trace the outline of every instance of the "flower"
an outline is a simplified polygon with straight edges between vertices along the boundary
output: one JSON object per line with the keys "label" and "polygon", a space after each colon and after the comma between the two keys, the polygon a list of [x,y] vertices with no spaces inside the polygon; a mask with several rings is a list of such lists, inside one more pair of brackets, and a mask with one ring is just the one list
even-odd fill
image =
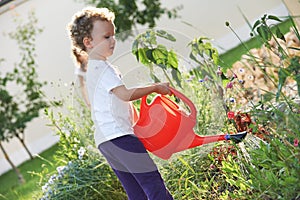
{"label": "flower", "polygon": [[233,82],[229,82],[226,86],[227,89],[229,89],[233,88]]}
{"label": "flower", "polygon": [[49,184],[47,182],[46,184],[42,186],[42,191],[45,192],[48,190]]}
{"label": "flower", "polygon": [[73,165],[72,161],[69,161],[67,166],[71,167]]}
{"label": "flower", "polygon": [[221,67],[218,67],[217,74],[217,75],[221,76],[223,73],[220,68]]}
{"label": "flower", "polygon": [[67,167],[65,166],[60,166],[56,168],[58,172],[59,176],[60,174],[63,175],[65,169],[66,171]]}
{"label": "flower", "polygon": [[78,155],[79,155],[83,156],[85,153],[85,149],[83,147],[80,147],[79,151],[78,149]]}
{"label": "flower", "polygon": [[49,184],[54,184],[55,178],[56,180],[56,175],[52,175],[48,181]]}
{"label": "flower", "polygon": [[232,97],[228,99],[230,100],[229,101],[232,103],[236,102],[234,101],[236,100]]}
{"label": "flower", "polygon": [[81,142],[75,137],[74,138],[74,142],[79,143]]}
{"label": "flower", "polygon": [[294,140],[294,146],[297,147],[299,146],[299,141],[296,137]]}
{"label": "flower", "polygon": [[78,158],[81,160],[82,159],[84,155],[86,150],[82,147],[80,147],[80,149],[78,151]]}
{"label": "flower", "polygon": [[235,113],[233,111],[229,111],[227,114],[228,119],[234,119]]}

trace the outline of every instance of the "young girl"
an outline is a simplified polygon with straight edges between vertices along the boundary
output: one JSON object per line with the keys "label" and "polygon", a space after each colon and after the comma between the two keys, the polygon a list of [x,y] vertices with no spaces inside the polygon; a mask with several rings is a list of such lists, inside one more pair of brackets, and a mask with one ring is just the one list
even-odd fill
{"label": "young girl", "polygon": [[163,95],[170,94],[168,83],[163,83],[151,85],[146,87],[127,89],[122,81],[121,76],[116,67],[112,65],[107,61],[108,57],[112,55],[116,44],[115,38],[114,13],[105,8],[86,8],[74,15],[72,20],[68,27],[71,40],[74,46],[88,53],[89,59],[87,73],[87,86],[88,94],[91,105],[91,112],[95,127],[95,142],[100,151],[106,159],[122,184],[130,200],[172,200],[173,198],[167,189],[155,164],[149,156],[143,145],[134,134],[132,121],[133,113],[131,101],[135,100],[154,92],[159,93]]}
{"label": "young girl", "polygon": [[87,89],[86,86],[86,76],[87,66],[88,56],[86,52],[82,51],[77,48],[74,47],[72,50],[73,55],[75,59],[75,61],[78,67],[75,68],[75,73],[77,76],[79,80],[79,85],[82,96],[84,101],[89,108],[90,108],[90,103],[88,99]]}

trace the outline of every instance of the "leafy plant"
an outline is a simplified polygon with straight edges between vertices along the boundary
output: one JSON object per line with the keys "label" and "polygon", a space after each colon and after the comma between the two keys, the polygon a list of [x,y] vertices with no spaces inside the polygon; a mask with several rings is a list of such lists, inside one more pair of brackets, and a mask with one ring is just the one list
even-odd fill
{"label": "leafy plant", "polygon": [[[249,116],[248,121],[223,120],[223,124],[218,121],[219,129],[230,131],[240,131],[241,128],[261,136],[268,142],[267,148],[272,150],[267,153],[258,144],[254,147],[237,146],[243,151],[238,151],[242,156],[232,159],[229,152],[224,154],[225,160],[217,167],[219,175],[212,178],[215,180],[207,185],[211,194],[216,188],[223,188],[219,194],[209,198],[224,199],[228,198],[237,199],[261,198],[266,199],[299,199],[298,193],[287,194],[288,188],[295,188],[291,186],[300,180],[297,171],[299,167],[299,149],[298,145],[299,131],[299,105],[280,91],[286,83],[288,77],[294,79],[299,86],[297,79],[299,66],[299,57],[288,54],[278,40],[284,41],[284,36],[279,29],[275,29],[275,35],[265,20],[272,20],[279,21],[278,17],[265,15],[262,19],[255,24],[253,30],[257,30],[259,36],[266,44],[274,40],[276,45],[264,45],[280,57],[281,65],[276,65],[268,60],[259,60],[249,49],[248,56],[249,62],[261,69],[264,76],[273,84],[279,86],[276,95],[268,91],[261,96],[261,101],[251,102],[245,113],[240,112],[239,117]],[[223,105],[217,109],[224,110],[228,117],[233,113],[231,109],[240,109],[244,107],[232,106],[238,96],[235,89],[244,90],[243,81],[234,74],[230,77],[226,77],[220,66],[218,53],[206,37],[200,37],[190,42],[191,51],[190,58],[198,65],[186,74],[181,72],[177,81],[184,88],[186,93],[197,98],[204,94],[208,101],[219,99],[219,104],[208,104],[204,109],[210,109],[210,106]],[[178,171],[174,176],[166,174],[170,184],[175,187],[184,188],[185,194],[179,189],[176,194],[178,198],[187,199],[192,199],[201,193],[209,196],[201,186],[208,183],[199,177],[200,172],[196,172],[194,167],[190,166],[191,161],[188,156],[168,164],[176,166],[169,171]],[[139,61],[154,71],[151,67],[159,65],[164,71],[169,65],[162,61],[168,61],[168,53],[164,53],[158,60],[153,54],[154,49],[168,49],[157,42],[155,32],[151,30],[141,35],[133,46],[133,53]],[[278,68],[278,76],[268,73],[267,68]],[[214,126],[213,121],[205,121],[210,128]],[[179,180],[179,185],[173,184],[171,180]],[[267,165],[260,165],[266,160],[270,160]],[[155,81],[160,81],[156,76],[152,76]],[[197,107],[202,105],[195,100]],[[163,73],[168,77],[167,70]],[[280,168],[274,163],[280,163]],[[300,35],[294,28],[296,35]],[[184,187],[180,185],[182,179]],[[200,89],[207,88],[206,92]],[[198,129],[203,124],[198,124]],[[299,50],[294,46],[293,50]],[[193,181],[197,178],[197,183]],[[262,142],[261,146],[266,144]]]}
{"label": "leafy plant", "polygon": [[59,112],[55,114],[52,110],[46,109],[45,112],[51,123],[49,125],[53,127],[56,132],[60,137],[60,140],[58,144],[58,149],[55,155],[55,159],[56,171],[52,172],[47,172],[47,171],[37,174],[38,176],[42,177],[42,182],[40,182],[42,190],[41,200],[50,199],[59,199],[63,200],[68,199],[113,199],[120,200],[125,198],[125,193],[119,182],[111,169],[99,152],[94,146],[93,131],[93,124],[89,113],[83,101],[79,101],[78,107],[68,107],[69,114]]}
{"label": "leafy plant", "polygon": [[260,148],[251,152],[251,165],[247,165],[247,170],[249,170],[250,176],[252,182],[251,186],[253,187],[256,192],[257,198],[266,199],[299,199],[299,179],[300,175],[299,173],[300,169],[299,160],[299,148],[294,147],[286,141],[284,142],[280,141],[278,138],[274,138],[268,145],[261,144]]}
{"label": "leafy plant", "polygon": [[147,31],[137,36],[133,43],[132,48],[132,52],[135,56],[137,60],[146,66],[150,69],[150,75],[155,82],[161,81],[155,73],[155,66],[160,68],[165,76],[172,85],[174,85],[173,82],[169,76],[167,70],[171,72],[173,80],[176,80],[177,85],[181,87],[181,81],[180,72],[178,68],[178,60],[177,55],[172,49],[168,50],[165,45],[158,44],[157,39],[162,38],[175,43],[176,39],[172,35],[163,30],[147,30]]}
{"label": "leafy plant", "polygon": [[[299,102],[295,98],[299,98],[299,82],[298,80],[299,60],[297,53],[291,55],[288,50],[292,49],[296,52],[300,52],[300,48],[287,46],[285,35],[281,32],[279,28],[272,29],[272,24],[268,21],[281,21],[277,16],[264,15],[261,19],[257,20],[253,26],[252,30],[255,31],[264,44],[263,48],[268,49],[269,54],[265,55],[266,57],[262,59],[252,54],[249,50],[248,55],[249,67],[254,66],[261,70],[266,80],[277,87],[277,92],[261,90],[264,92],[260,97],[260,101],[253,102],[249,109],[253,120],[255,121],[255,125],[251,125],[246,128],[249,130],[255,130],[264,138],[266,142],[260,144],[258,148],[247,148],[248,159],[244,159],[240,160],[242,166],[244,166],[247,173],[241,177],[249,179],[248,184],[252,189],[251,198],[260,199],[299,199],[299,188],[297,182],[299,182],[299,151],[298,140],[300,136],[299,130]],[[287,80],[294,80],[298,87],[297,96],[288,96],[281,91],[287,85]],[[275,56],[279,60],[278,64],[270,61],[267,56]],[[300,39],[298,31],[294,25],[292,30],[296,37]],[[234,163],[226,163],[227,168],[234,168]],[[271,73],[272,69],[276,69],[278,72],[277,76]],[[265,128],[260,129],[259,123]]]}
{"label": "leafy plant", "polygon": [[8,155],[1,144],[1,141],[8,141],[15,137],[19,140],[31,158],[33,157],[30,152],[25,143],[25,138],[24,131],[28,123],[39,116],[41,110],[48,106],[43,94],[42,87],[47,83],[38,80],[38,75],[36,71],[37,65],[35,61],[35,37],[43,31],[37,27],[37,20],[33,12],[29,13],[28,22],[23,24],[20,22],[15,31],[9,34],[11,38],[16,41],[21,51],[20,56],[20,62],[10,71],[4,75],[0,74],[0,126],[0,144],[1,148],[9,162],[18,174],[17,169],[9,159]]}
{"label": "leafy plant", "polygon": [[[278,100],[283,86],[288,77],[292,78],[297,82],[298,88],[298,94],[300,97],[300,73],[299,68],[300,70],[299,56],[290,57],[286,51],[281,45],[279,40],[286,41],[284,35],[281,31],[278,26],[274,26],[275,30],[273,31],[271,30],[272,24],[270,26],[269,21],[274,21],[281,22],[282,20],[275,16],[271,15],[265,15],[258,20],[254,24],[252,30],[257,32],[260,37],[264,43],[264,45],[278,55],[281,59],[284,66],[280,67],[278,74],[279,78],[278,86],[278,90],[276,95],[276,99]],[[300,35],[294,23],[293,30],[298,37],[299,40]],[[275,41],[276,46],[272,46],[270,41],[273,39],[274,43]],[[296,50],[300,51],[300,48],[290,47]]]}

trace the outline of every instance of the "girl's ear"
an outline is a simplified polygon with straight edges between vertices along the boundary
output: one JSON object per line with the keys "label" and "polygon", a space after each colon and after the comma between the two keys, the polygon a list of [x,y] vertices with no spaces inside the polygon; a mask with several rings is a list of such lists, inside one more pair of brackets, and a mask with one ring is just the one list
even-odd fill
{"label": "girl's ear", "polygon": [[92,49],[93,47],[91,43],[92,39],[87,37],[84,37],[83,39],[83,43],[86,48],[88,49]]}

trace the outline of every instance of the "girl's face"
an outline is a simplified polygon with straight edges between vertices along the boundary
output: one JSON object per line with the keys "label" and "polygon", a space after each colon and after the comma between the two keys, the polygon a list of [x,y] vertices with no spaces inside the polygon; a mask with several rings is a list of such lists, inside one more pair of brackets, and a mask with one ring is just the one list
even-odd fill
{"label": "girl's face", "polygon": [[90,58],[94,58],[98,59],[105,60],[110,56],[112,55],[114,50],[116,41],[115,40],[115,28],[113,23],[109,21],[106,21],[96,20],[93,25],[93,29],[91,33],[91,35],[92,39],[90,40],[89,55]]}

